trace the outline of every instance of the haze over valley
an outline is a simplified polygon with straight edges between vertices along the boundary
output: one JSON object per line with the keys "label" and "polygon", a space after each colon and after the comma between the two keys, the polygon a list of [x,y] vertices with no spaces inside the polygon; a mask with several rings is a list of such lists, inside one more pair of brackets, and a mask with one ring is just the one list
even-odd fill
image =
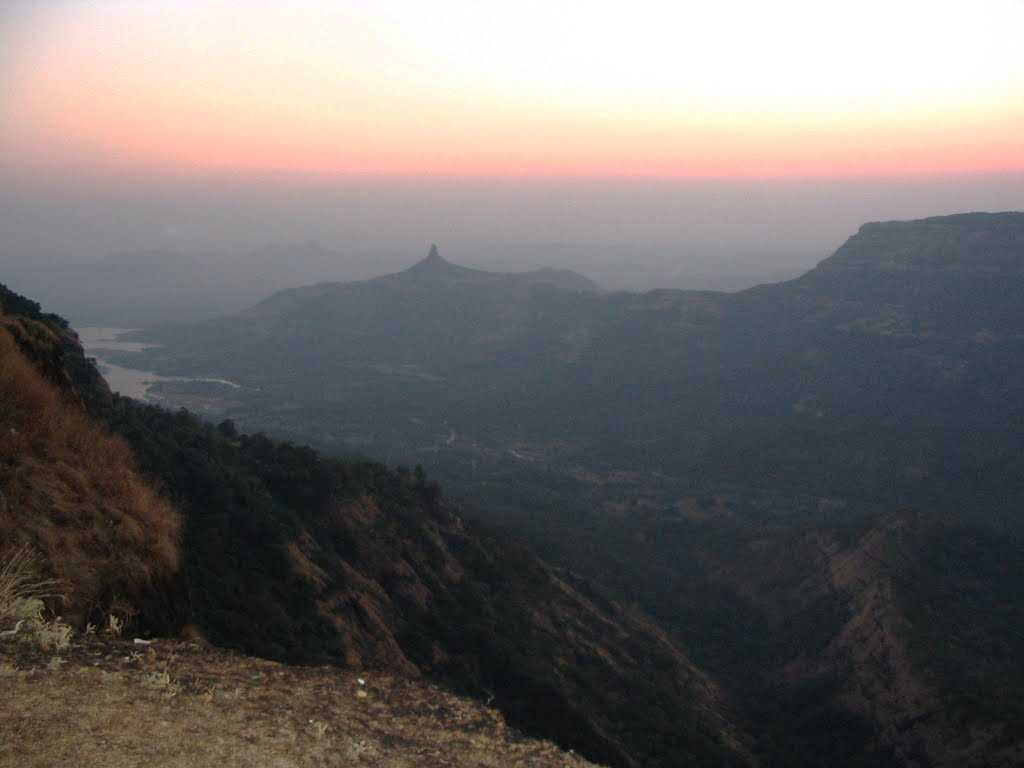
{"label": "haze over valley", "polygon": [[365,279],[402,270],[434,240],[455,263],[492,271],[519,271],[548,267],[574,270],[609,290],[645,291],[660,288],[733,291],[798,276],[834,251],[862,222],[970,210],[1019,210],[1024,177],[1019,173],[925,176],[920,178],[696,179],[531,179],[307,180],[270,177],[264,180],[88,178],[79,173],[35,179],[0,168],[0,225],[5,233],[0,259],[8,284],[63,310],[76,324],[129,327],[212,317],[237,312],[281,289],[321,282]]}
{"label": "haze over valley", "polygon": [[320,3],[12,1],[0,11],[0,765],[354,766],[576,768],[1016,768],[1024,763],[1024,71],[1022,3],[754,4]]}

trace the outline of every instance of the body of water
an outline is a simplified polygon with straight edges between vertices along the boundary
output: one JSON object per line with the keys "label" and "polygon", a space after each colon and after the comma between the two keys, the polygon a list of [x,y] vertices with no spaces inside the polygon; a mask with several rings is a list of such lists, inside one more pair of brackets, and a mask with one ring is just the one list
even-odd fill
{"label": "body of water", "polygon": [[160,345],[135,342],[122,341],[120,337],[136,329],[98,327],[84,327],[76,330],[86,354],[96,359],[100,371],[106,380],[111,390],[120,395],[140,400],[155,400],[150,395],[151,387],[162,382],[203,382],[220,384],[238,389],[238,384],[227,380],[187,377],[171,377],[161,376],[152,371],[128,368],[111,363],[106,359],[104,353],[115,352],[138,352]]}

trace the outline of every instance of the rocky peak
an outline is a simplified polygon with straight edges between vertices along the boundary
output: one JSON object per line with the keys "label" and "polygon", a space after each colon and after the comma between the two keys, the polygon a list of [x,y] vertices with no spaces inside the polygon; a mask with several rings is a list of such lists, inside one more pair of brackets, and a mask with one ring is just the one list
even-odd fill
{"label": "rocky peak", "polygon": [[440,254],[436,244],[432,244],[426,257],[414,265],[411,269],[419,271],[444,269],[453,266],[447,261]]}

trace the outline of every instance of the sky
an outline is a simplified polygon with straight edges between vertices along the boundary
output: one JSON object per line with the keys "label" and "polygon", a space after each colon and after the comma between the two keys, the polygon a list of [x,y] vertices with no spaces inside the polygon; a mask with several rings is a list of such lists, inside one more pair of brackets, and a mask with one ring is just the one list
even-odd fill
{"label": "sky", "polygon": [[395,174],[740,177],[973,172],[1024,169],[1024,57],[1019,35],[1024,26],[1024,2],[1017,0],[833,3],[808,0],[689,2],[362,2],[178,0],[8,2],[3,23],[4,161],[16,165],[183,172],[267,172]]}
{"label": "sky", "polygon": [[0,196],[7,251],[66,250],[93,256],[108,250],[181,243],[194,247],[248,247],[288,239],[315,239],[361,247],[414,248],[433,238],[454,244],[560,242],[670,254],[792,251],[808,261],[835,247],[862,220],[1024,207],[1024,0],[831,2],[792,0],[770,2],[462,2],[352,2],[184,0],[6,0],[0,7]]}

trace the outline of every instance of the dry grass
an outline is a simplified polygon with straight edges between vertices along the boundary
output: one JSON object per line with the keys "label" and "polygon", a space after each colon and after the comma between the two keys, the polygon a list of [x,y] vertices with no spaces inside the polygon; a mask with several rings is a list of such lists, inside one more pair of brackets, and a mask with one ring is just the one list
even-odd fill
{"label": "dry grass", "polygon": [[115,768],[144,765],[190,768],[264,768],[268,766],[370,766],[392,768],[588,768],[589,763],[546,742],[526,739],[507,727],[499,713],[414,680],[327,668],[293,668],[175,641],[159,641],[138,654],[129,642],[91,637],[79,642],[61,665],[49,665],[44,657],[15,656],[0,643],[0,677],[5,695],[0,696],[0,768],[70,765]]}
{"label": "dry grass", "polygon": [[41,555],[48,576],[67,585],[67,602],[63,609],[70,620],[83,626],[88,618],[108,613],[118,599],[129,606],[142,603],[156,591],[167,588],[177,572],[179,515],[135,472],[133,454],[125,442],[104,432],[35,370],[18,349],[9,333],[0,327],[0,541],[8,545],[28,544]]}
{"label": "dry grass", "polygon": [[40,577],[38,559],[30,547],[23,545],[17,549],[7,558],[0,561],[0,640],[30,643],[45,651],[60,652],[70,647],[72,628],[58,618],[47,618],[44,600],[61,598],[59,581]]}
{"label": "dry grass", "polygon": [[60,582],[54,579],[40,578],[39,572],[38,556],[29,545],[22,545],[14,550],[9,556],[0,560],[0,625],[6,621],[24,619],[29,606],[49,598],[53,599],[61,596]]}

